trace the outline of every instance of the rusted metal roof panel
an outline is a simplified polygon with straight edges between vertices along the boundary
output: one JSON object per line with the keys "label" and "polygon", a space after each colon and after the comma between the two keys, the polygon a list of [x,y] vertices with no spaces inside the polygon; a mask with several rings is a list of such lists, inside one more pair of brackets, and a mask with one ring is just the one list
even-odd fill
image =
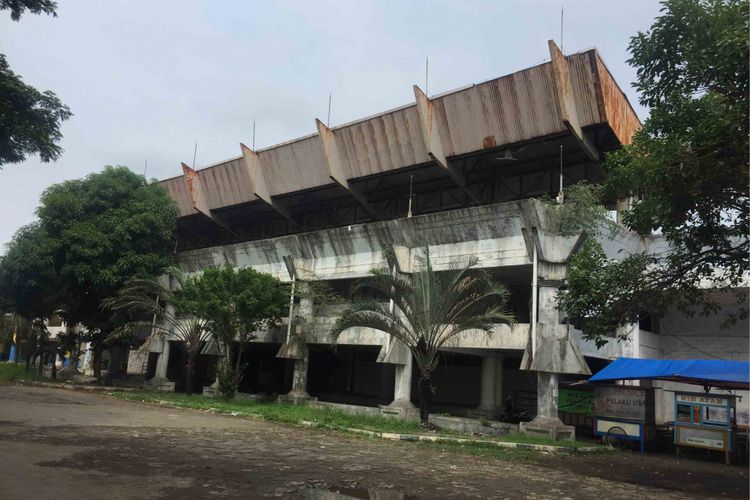
{"label": "rusted metal roof panel", "polygon": [[560,116],[550,64],[547,63],[434,99],[435,107],[438,113],[443,145],[447,156],[458,155],[493,147],[566,131]]}
{"label": "rusted metal roof panel", "polygon": [[621,144],[630,144],[635,133],[641,126],[640,121],[625,95],[619,87],[601,58],[595,51],[596,69],[600,82],[603,105],[606,115],[606,119],[610,127],[617,137]]}
{"label": "rusted metal roof panel", "polygon": [[271,195],[278,195],[326,185],[332,182],[329,176],[321,143],[317,134],[302,139],[257,152],[261,160],[268,189]]}
{"label": "rusted metal roof panel", "polygon": [[160,183],[166,190],[169,196],[177,203],[181,217],[191,215],[197,213],[193,208],[192,201],[186,182],[183,176],[180,176],[160,181]]}
{"label": "rusted metal roof panel", "polygon": [[338,149],[350,171],[348,178],[355,178],[393,170],[429,161],[415,105],[413,105],[372,117],[368,119],[333,129]]}
{"label": "rusted metal roof panel", "polygon": [[214,209],[253,201],[257,199],[253,193],[253,188],[248,170],[243,158],[239,157],[199,171],[202,186],[208,207]]}
{"label": "rusted metal roof panel", "polygon": [[583,127],[604,123],[606,119],[602,108],[600,110],[598,92],[598,83],[594,65],[594,50],[570,55],[566,57],[569,66],[579,123]]}

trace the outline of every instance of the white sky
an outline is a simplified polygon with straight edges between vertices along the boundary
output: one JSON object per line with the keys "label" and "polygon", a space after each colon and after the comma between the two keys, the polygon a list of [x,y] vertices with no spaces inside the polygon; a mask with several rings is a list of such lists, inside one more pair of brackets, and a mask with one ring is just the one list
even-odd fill
{"label": "white sky", "polygon": [[[75,113],[62,127],[64,154],[58,162],[44,165],[36,157],[20,164],[5,165],[0,173],[0,245],[8,242],[17,228],[32,221],[41,192],[49,185],[98,171],[105,165],[126,165],[141,174],[148,159],[148,177],[165,178],[181,174],[180,162],[192,163],[194,143],[198,140],[197,167],[240,155],[239,142],[251,143],[252,121],[256,121],[256,147],[261,148],[315,132],[314,118],[326,119],[329,92],[333,93],[332,126],[413,102],[413,83],[424,88],[425,56],[429,57],[429,94],[434,94],[501,76],[548,59],[547,39],[560,40],[560,2],[512,0],[464,1],[459,0],[358,2],[353,0],[268,2],[252,1],[59,0],[58,17],[26,15],[18,23],[11,21],[8,11],[0,11],[0,52],[6,55],[11,69],[39,90],[53,90]],[[660,7],[656,1],[570,0],[565,2],[564,49],[568,54],[595,46],[643,120],[646,114],[631,86],[636,71],[626,64],[629,37],[650,26]]]}

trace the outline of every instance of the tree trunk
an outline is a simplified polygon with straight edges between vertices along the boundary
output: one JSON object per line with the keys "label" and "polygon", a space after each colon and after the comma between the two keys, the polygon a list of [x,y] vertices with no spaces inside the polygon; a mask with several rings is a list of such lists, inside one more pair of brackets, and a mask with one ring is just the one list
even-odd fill
{"label": "tree trunk", "polygon": [[116,376],[119,369],[120,364],[122,356],[121,356],[123,348],[119,345],[111,345],[109,349],[110,357],[107,373],[104,377],[104,385],[111,386],[113,385],[113,380]]}
{"label": "tree trunk", "polygon": [[57,380],[57,374],[56,359],[57,355],[56,350],[52,353],[53,363],[52,361],[51,372],[51,379],[53,380]]}
{"label": "tree trunk", "polygon": [[98,342],[93,349],[94,353],[93,358],[93,368],[94,376],[98,384],[101,385],[102,381],[102,372],[101,368],[102,354],[103,348]]}
{"label": "tree trunk", "polygon": [[427,375],[421,375],[419,381],[419,387],[420,417],[421,425],[425,427],[429,425],[429,417],[431,397],[432,393],[431,378],[429,374]]}
{"label": "tree trunk", "polygon": [[189,353],[188,360],[186,366],[186,376],[185,383],[186,381],[185,390],[187,395],[193,394],[194,387],[195,371],[195,367],[200,350],[196,349]]}
{"label": "tree trunk", "polygon": [[45,355],[43,351],[39,351],[38,364],[38,368],[37,366],[39,376],[43,376],[43,370],[45,362]]}

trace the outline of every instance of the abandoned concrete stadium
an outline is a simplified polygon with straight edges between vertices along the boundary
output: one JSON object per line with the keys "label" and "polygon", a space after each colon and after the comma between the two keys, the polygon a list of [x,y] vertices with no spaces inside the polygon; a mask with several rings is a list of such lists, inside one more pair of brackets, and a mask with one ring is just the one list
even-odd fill
{"label": "abandoned concrete stadium", "polygon": [[[558,194],[561,176],[565,186],[585,181],[595,183],[602,179],[601,155],[629,142],[641,123],[595,49],[565,56],[550,42],[551,61],[490,81],[429,98],[415,85],[416,103],[334,128],[317,121],[318,133],[258,151],[241,146],[242,155],[195,171],[183,163],[184,175],[161,181],[181,210],[177,259],[182,270],[195,274],[212,265],[249,266],[300,286],[315,280],[325,281],[344,297],[354,282],[379,267],[409,274],[421,249],[428,246],[437,268],[456,258],[474,256],[512,291],[510,305],[519,323],[514,328],[500,327],[491,338],[464,335],[447,351],[435,376],[435,411],[463,416],[497,417],[508,396],[516,407],[529,409],[550,432],[567,432],[558,419],[557,394],[559,385],[584,378],[618,356],[666,358],[714,357],[747,360],[747,321],[719,332],[721,317],[688,319],[676,313],[662,318],[646,318],[626,329],[627,341],[610,341],[600,350],[566,322],[556,306],[555,293],[565,280],[566,262],[583,236],[563,237],[549,229],[539,197]],[[343,305],[319,305],[305,299],[295,305],[296,327],[289,337],[286,323],[260,334],[245,355],[249,364],[240,393],[288,395],[296,399],[314,398],[323,403],[354,405],[364,411],[410,416],[417,397],[417,374],[407,350],[379,331],[347,331],[333,351],[327,335]],[[131,352],[129,373],[145,372],[151,386],[168,390],[181,390],[184,364],[178,342],[154,342],[148,355]],[[646,239],[622,230],[601,241],[611,258],[664,245],[658,236]],[[214,353],[208,349],[198,364],[199,384],[212,385]],[[671,402],[657,403],[657,421],[671,420]],[[387,247],[395,250],[391,263],[384,257]],[[303,338],[305,348],[289,347]]]}

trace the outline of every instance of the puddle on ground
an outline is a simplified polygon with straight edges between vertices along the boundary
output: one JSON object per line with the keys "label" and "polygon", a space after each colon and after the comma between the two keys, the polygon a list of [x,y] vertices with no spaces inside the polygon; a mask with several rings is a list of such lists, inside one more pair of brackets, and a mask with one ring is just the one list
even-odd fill
{"label": "puddle on ground", "polygon": [[375,500],[413,500],[418,498],[396,490],[388,489],[360,488],[327,488],[329,489],[311,487],[303,489],[303,495],[305,499],[312,500],[348,500],[352,499]]}

